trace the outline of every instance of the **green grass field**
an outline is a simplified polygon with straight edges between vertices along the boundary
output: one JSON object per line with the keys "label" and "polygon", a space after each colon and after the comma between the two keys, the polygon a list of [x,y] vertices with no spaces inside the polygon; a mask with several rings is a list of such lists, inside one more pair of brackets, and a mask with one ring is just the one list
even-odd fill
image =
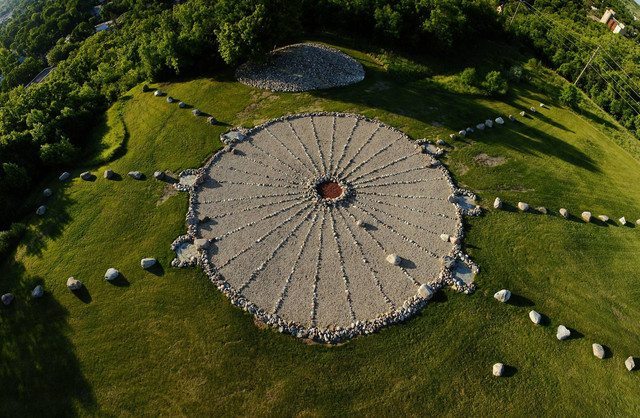
{"label": "green grass field", "polygon": [[[0,266],[0,292],[14,291],[17,302],[0,310],[0,403],[3,415],[347,415],[477,415],[632,416],[640,414],[640,373],[626,371],[623,362],[630,354],[640,358],[640,286],[640,227],[586,224],[576,218],[568,221],[557,216],[560,206],[577,215],[584,210],[634,221],[640,217],[640,148],[635,140],[589,103],[579,114],[559,106],[546,94],[557,89],[558,80],[543,71],[502,100],[452,92],[445,81],[455,76],[433,65],[433,77],[413,76],[386,69],[368,54],[345,49],[367,67],[366,81],[351,87],[311,93],[275,94],[249,88],[224,75],[155,86],[217,117],[224,125],[214,127],[136,86],[107,116],[104,128],[105,144],[95,147],[100,156],[115,151],[116,159],[107,165],[89,167],[99,176],[95,182],[74,181],[63,185],[51,179],[55,191],[46,217],[32,220],[29,234],[12,258]],[[482,268],[473,296],[444,291],[422,313],[407,322],[335,347],[312,345],[255,325],[251,316],[230,305],[199,269],[171,269],[171,241],[183,232],[188,196],[175,193],[150,176],[156,170],[179,170],[197,167],[220,146],[219,134],[234,125],[250,126],[284,114],[317,110],[353,112],[375,117],[417,138],[446,138],[454,131],[498,115],[513,114],[542,102],[550,106],[531,117],[458,140],[445,160],[459,184],[476,192],[487,209],[497,195],[513,205],[519,201],[550,208],[550,216],[489,210],[480,218],[468,219],[467,251]],[[85,283],[87,291],[78,297],[65,289],[66,278],[73,275]],[[117,267],[126,278],[118,287],[103,281],[106,268]],[[140,258],[157,257],[164,269],[151,274],[139,268]],[[577,338],[561,342],[554,337],[559,323],[574,329]],[[491,377],[491,365],[499,361],[511,366],[511,377]],[[502,287],[514,291],[513,303],[499,304],[491,295]],[[504,163],[490,168],[474,160],[480,153],[504,158]],[[600,361],[590,353],[593,341],[608,346],[611,356]],[[29,301],[28,294],[37,282],[44,283],[48,292],[43,300]],[[534,326],[527,317],[532,308],[549,317],[547,326]],[[108,167],[123,175],[121,181],[105,181],[101,172]],[[135,182],[125,174],[140,169],[149,178]],[[118,137],[118,120],[121,113],[125,134]]]}

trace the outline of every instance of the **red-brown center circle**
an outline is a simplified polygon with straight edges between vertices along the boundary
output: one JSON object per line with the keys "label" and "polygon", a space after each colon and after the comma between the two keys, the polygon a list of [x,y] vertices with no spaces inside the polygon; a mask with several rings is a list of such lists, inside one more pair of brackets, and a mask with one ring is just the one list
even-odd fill
{"label": "red-brown center circle", "polygon": [[342,187],[338,183],[334,181],[327,181],[317,185],[317,189],[318,193],[322,198],[327,199],[334,199],[342,195],[343,191]]}

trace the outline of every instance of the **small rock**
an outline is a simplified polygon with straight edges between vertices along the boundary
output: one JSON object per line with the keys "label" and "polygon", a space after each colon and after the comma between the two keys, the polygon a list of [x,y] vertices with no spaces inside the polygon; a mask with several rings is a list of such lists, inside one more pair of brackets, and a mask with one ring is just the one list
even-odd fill
{"label": "small rock", "polygon": [[502,207],[502,202],[500,198],[498,197],[496,197],[495,201],[494,199],[493,207],[496,209],[501,209]]}
{"label": "small rock", "polygon": [[600,215],[599,214],[598,219],[605,223],[609,221],[609,217],[605,215]]}
{"label": "small rock", "polygon": [[625,217],[621,217],[619,220],[620,224],[624,226],[625,224],[626,226],[627,221]]}
{"label": "small rock", "polygon": [[157,90],[154,92],[154,96],[157,97],[159,97],[164,95],[164,91],[163,93],[161,90]]}
{"label": "small rock", "polygon": [[569,330],[564,325],[560,325],[557,329],[557,332],[556,336],[558,340],[564,340],[570,337],[571,334]]}
{"label": "small rock", "polygon": [[585,211],[586,212],[582,212],[581,216],[584,221],[588,223],[590,222],[592,216],[591,212]]}
{"label": "small rock", "polygon": [[433,289],[430,285],[426,284],[423,284],[419,287],[418,292],[419,296],[425,299],[430,300],[433,295]]}
{"label": "small rock", "polygon": [[109,268],[106,272],[104,276],[104,279],[108,281],[112,281],[116,279],[120,276],[120,272],[117,269],[113,268]]}
{"label": "small rock", "polygon": [[483,123],[479,123],[481,124],[476,125],[476,128],[479,130],[484,130],[485,128],[485,124]]}
{"label": "small rock", "polygon": [[129,176],[137,180],[141,180],[143,176],[143,174],[139,171],[132,171],[128,173]]}
{"label": "small rock", "polygon": [[639,218],[636,222],[637,223],[635,224],[640,226],[640,220]]}
{"label": "small rock", "polygon": [[504,364],[500,363],[497,363],[493,365],[492,370],[493,376],[500,377],[504,375],[504,368],[505,370]]}
{"label": "small rock", "polygon": [[509,115],[508,117],[511,122],[512,120],[512,122],[516,120],[516,119],[513,115]]}
{"label": "small rock", "polygon": [[399,265],[401,260],[400,257],[395,254],[390,254],[386,257],[386,261],[391,264],[396,266]]}
{"label": "small rock", "polygon": [[42,285],[38,285],[32,290],[31,294],[33,298],[41,298],[44,294],[44,289]]}
{"label": "small rock", "polygon": [[536,211],[542,214],[545,214],[545,216],[548,212],[546,208],[544,207],[538,207],[537,206]]}
{"label": "small rock", "polygon": [[140,263],[142,268],[145,269],[151,268],[152,267],[157,264],[157,260],[154,258],[143,258]]}
{"label": "small rock", "polygon": [[541,103],[538,105],[543,108],[545,107],[545,104]]}
{"label": "small rock", "polygon": [[566,209],[562,208],[558,210],[560,214],[563,218],[568,219],[569,217],[569,213]]}
{"label": "small rock", "polygon": [[523,118],[526,114],[526,112],[525,111],[521,111],[520,114]]}
{"label": "small rock", "polygon": [[451,237],[447,234],[441,234],[440,237],[443,242],[449,242],[450,238]]}
{"label": "small rock", "polygon": [[467,132],[467,130],[461,130],[458,132],[458,136],[459,135],[462,137],[466,136]]}
{"label": "small rock", "polygon": [[86,171],[82,173],[81,172],[80,178],[85,181],[88,181],[92,179],[92,175],[91,172]]}
{"label": "small rock", "polygon": [[200,116],[202,112],[198,109],[196,108],[192,110],[192,114],[195,116]]}
{"label": "small rock", "polygon": [[595,343],[593,344],[592,345],[592,349],[594,356],[600,359],[603,359],[605,355],[605,351],[602,345]]}
{"label": "small rock", "polygon": [[185,103],[181,101],[180,101],[178,105],[181,108],[185,108],[187,106],[186,103]]}
{"label": "small rock", "polygon": [[492,128],[493,126],[493,121],[491,119],[487,119],[484,123],[486,127]]}
{"label": "small rock", "polygon": [[43,192],[43,196],[46,197],[51,197],[53,193],[52,189],[48,188],[46,188]]}
{"label": "small rock", "polygon": [[38,207],[36,211],[36,213],[37,215],[42,216],[46,213],[47,207],[45,205],[41,205],[43,206]]}
{"label": "small rock", "polygon": [[211,125],[215,125],[217,122],[216,118],[212,116],[210,116],[207,118],[207,122]]}
{"label": "small rock", "polygon": [[625,360],[625,365],[628,371],[630,371],[634,370],[635,366],[635,361],[633,357],[631,356]]}
{"label": "small rock", "polygon": [[210,241],[207,239],[204,238],[194,239],[194,244],[198,250],[207,249],[210,247]]}
{"label": "small rock", "polygon": [[173,103],[175,101],[173,97],[169,96],[166,99],[167,103]]}
{"label": "small rock", "polygon": [[495,119],[495,121],[496,123],[501,125],[504,124],[504,119],[501,117],[499,117]]}
{"label": "small rock", "polygon": [[461,239],[458,237],[450,236],[448,241],[455,245],[459,245],[461,243]]}
{"label": "small rock", "polygon": [[5,293],[7,294],[3,294],[0,299],[5,306],[7,306],[11,304],[15,298],[13,294],[11,293]]}
{"label": "small rock", "polygon": [[161,171],[155,171],[154,174],[154,178],[158,180],[163,180],[165,177],[165,173]]}
{"label": "small rock", "polygon": [[114,172],[110,169],[106,169],[103,175],[105,179],[112,179],[114,175]]}
{"label": "small rock", "polygon": [[532,322],[537,325],[541,324],[542,320],[542,315],[536,311],[535,310],[531,310],[529,313],[529,317]]}
{"label": "small rock", "polygon": [[530,110],[532,113],[536,113],[537,112],[536,108],[532,106],[531,108],[530,106]]}
{"label": "small rock", "polygon": [[456,134],[451,134],[449,135],[450,139],[454,140],[456,138]]}
{"label": "small rock", "polygon": [[78,290],[83,287],[83,283],[73,277],[69,277],[67,280],[66,285],[67,286],[69,290],[73,291]]}
{"label": "small rock", "polygon": [[71,176],[72,175],[68,172],[64,172],[59,176],[59,180],[61,181],[65,181],[68,180]]}
{"label": "small rock", "polygon": [[528,211],[529,209],[529,205],[527,203],[523,202],[518,202],[517,206],[519,207],[517,208],[524,212]]}
{"label": "small rock", "polygon": [[437,145],[444,146],[446,145],[446,142],[444,140],[440,139],[439,138],[436,142]]}
{"label": "small rock", "polygon": [[499,301],[503,303],[505,303],[509,300],[511,296],[511,292],[510,291],[506,289],[502,289],[494,294],[494,298]]}
{"label": "small rock", "polygon": [[365,225],[364,221],[360,220],[357,220],[356,223],[357,226],[360,227],[364,227]]}

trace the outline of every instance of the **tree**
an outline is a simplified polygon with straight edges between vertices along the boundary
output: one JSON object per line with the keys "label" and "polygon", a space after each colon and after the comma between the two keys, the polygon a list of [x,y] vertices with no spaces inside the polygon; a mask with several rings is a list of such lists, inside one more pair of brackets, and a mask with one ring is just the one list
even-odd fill
{"label": "tree", "polygon": [[62,166],[70,164],[77,157],[77,150],[71,143],[68,138],[62,138],[59,142],[42,145],[40,149],[40,157],[43,163],[50,166]]}
{"label": "tree", "polygon": [[242,17],[238,22],[224,22],[219,30],[215,32],[219,46],[219,52],[223,60],[228,64],[234,64],[244,59],[255,57],[265,52],[263,46],[260,42],[260,35],[263,30],[263,24],[265,20],[265,7],[259,3],[251,15]]}
{"label": "tree", "polygon": [[486,75],[485,79],[482,83],[482,87],[488,95],[505,95],[508,89],[508,85],[507,81],[499,71],[491,71]]}
{"label": "tree", "polygon": [[477,76],[476,69],[472,67],[468,67],[463,70],[460,74],[460,79],[465,85],[470,86],[476,86],[478,81]]}
{"label": "tree", "polygon": [[576,108],[579,106],[581,99],[579,90],[572,84],[565,84],[562,89],[559,98],[562,103],[572,108]]}

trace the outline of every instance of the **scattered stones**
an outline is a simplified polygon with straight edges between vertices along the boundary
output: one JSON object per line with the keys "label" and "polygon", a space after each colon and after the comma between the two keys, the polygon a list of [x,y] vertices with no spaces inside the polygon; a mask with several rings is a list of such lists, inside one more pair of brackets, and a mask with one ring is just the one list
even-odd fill
{"label": "scattered stones", "polygon": [[74,291],[78,290],[83,287],[83,283],[79,280],[78,280],[73,277],[69,277],[67,280],[66,285],[67,286],[69,290]]}
{"label": "scattered stones", "polygon": [[52,189],[48,188],[46,188],[43,192],[43,196],[46,197],[50,197],[54,194],[53,193]]}
{"label": "scattered stones", "polygon": [[154,174],[154,178],[158,180],[163,180],[165,177],[165,173],[162,171],[155,171]]}
{"label": "scattered stones", "polygon": [[43,297],[44,295],[44,289],[42,285],[37,285],[32,291],[31,293],[32,297],[37,299]]}
{"label": "scattered stones", "polygon": [[570,337],[571,333],[570,330],[563,325],[559,325],[557,329],[557,331],[556,336],[558,340],[565,340]]}
{"label": "scattered stones", "polygon": [[591,220],[592,215],[591,212],[585,211],[586,212],[582,212],[581,216],[583,220],[587,223],[589,223]]}
{"label": "scattered stones", "polygon": [[81,172],[80,178],[85,181],[90,181],[93,177],[93,176],[90,171],[86,171],[82,173]]}
{"label": "scattered stones", "polygon": [[7,294],[3,294],[0,299],[5,306],[9,306],[13,301],[15,298],[13,294],[11,293],[5,293]]}
{"label": "scattered stones", "polygon": [[527,203],[523,202],[518,202],[517,206],[519,210],[523,211],[524,212],[528,211],[530,207],[529,206]]}
{"label": "scattered stones", "polygon": [[635,359],[631,356],[626,359],[624,364],[628,371],[631,371],[635,369]]}
{"label": "scattered stones", "polygon": [[199,109],[195,108],[192,110],[192,114],[195,116],[200,116],[202,113]]}
{"label": "scattered stones", "polygon": [[510,291],[506,289],[502,289],[494,294],[494,298],[500,302],[505,303],[509,300],[511,296],[511,292]]}
{"label": "scattered stones", "polygon": [[504,375],[505,368],[503,363],[495,363],[492,368],[492,372],[493,376],[498,377],[500,377]]}
{"label": "scattered stones", "polygon": [[157,264],[157,260],[154,258],[143,258],[140,263],[142,268],[144,269],[148,269],[156,265]]}
{"label": "scattered stones", "polygon": [[43,206],[38,207],[36,211],[36,213],[37,215],[42,216],[46,213],[47,207],[45,205],[41,205]]}
{"label": "scattered stones", "polygon": [[540,325],[542,321],[542,315],[536,311],[535,310],[531,310],[529,313],[529,317],[532,322],[537,325]]}
{"label": "scattered stones", "polygon": [[71,177],[71,174],[68,172],[63,172],[59,177],[59,181],[63,182],[67,180]]}
{"label": "scattered stones", "polygon": [[187,104],[181,101],[178,104],[179,108],[186,108],[187,106]]}
{"label": "scattered stones", "polygon": [[418,295],[423,298],[428,300],[431,299],[434,293],[433,289],[430,285],[426,284],[422,284],[418,289]]}
{"label": "scattered stones", "polygon": [[568,219],[569,217],[569,212],[564,208],[562,208],[558,210],[560,214],[563,218]]}
{"label": "scattered stones", "polygon": [[130,171],[128,174],[129,176],[133,178],[133,179],[140,180],[143,178],[143,173],[139,171]]}
{"label": "scattered stones", "polygon": [[112,179],[114,176],[114,172],[110,169],[106,169],[104,172],[103,177],[106,179]]}
{"label": "scattered stones", "polygon": [[544,207],[540,206],[542,207],[537,207],[536,210],[538,212],[545,215],[549,212],[548,211],[546,207]]}
{"label": "scattered stones", "polygon": [[605,215],[600,215],[599,214],[598,219],[601,221],[605,223],[609,221],[609,217]]}
{"label": "scattered stones", "polygon": [[597,343],[593,343],[595,344],[592,344],[592,349],[594,356],[600,359],[604,359],[605,355],[605,351],[602,345]]}
{"label": "scattered stones", "polygon": [[501,199],[498,197],[496,197],[494,201],[493,206],[496,209],[501,209],[503,204]]}
{"label": "scattered stones", "polygon": [[500,125],[503,125],[505,121],[504,120],[502,117],[499,117],[495,119],[495,122]]}
{"label": "scattered stones", "polygon": [[112,281],[116,279],[120,276],[120,272],[117,269],[113,268],[109,268],[106,272],[104,276],[104,279],[108,281]]}
{"label": "scattered stones", "polygon": [[627,223],[627,221],[625,217],[621,217],[619,220],[619,223],[623,226],[625,226]]}
{"label": "scattered stones", "polygon": [[395,254],[389,254],[388,256],[387,254],[386,261],[389,263],[396,266],[400,264],[401,260],[401,258]]}

